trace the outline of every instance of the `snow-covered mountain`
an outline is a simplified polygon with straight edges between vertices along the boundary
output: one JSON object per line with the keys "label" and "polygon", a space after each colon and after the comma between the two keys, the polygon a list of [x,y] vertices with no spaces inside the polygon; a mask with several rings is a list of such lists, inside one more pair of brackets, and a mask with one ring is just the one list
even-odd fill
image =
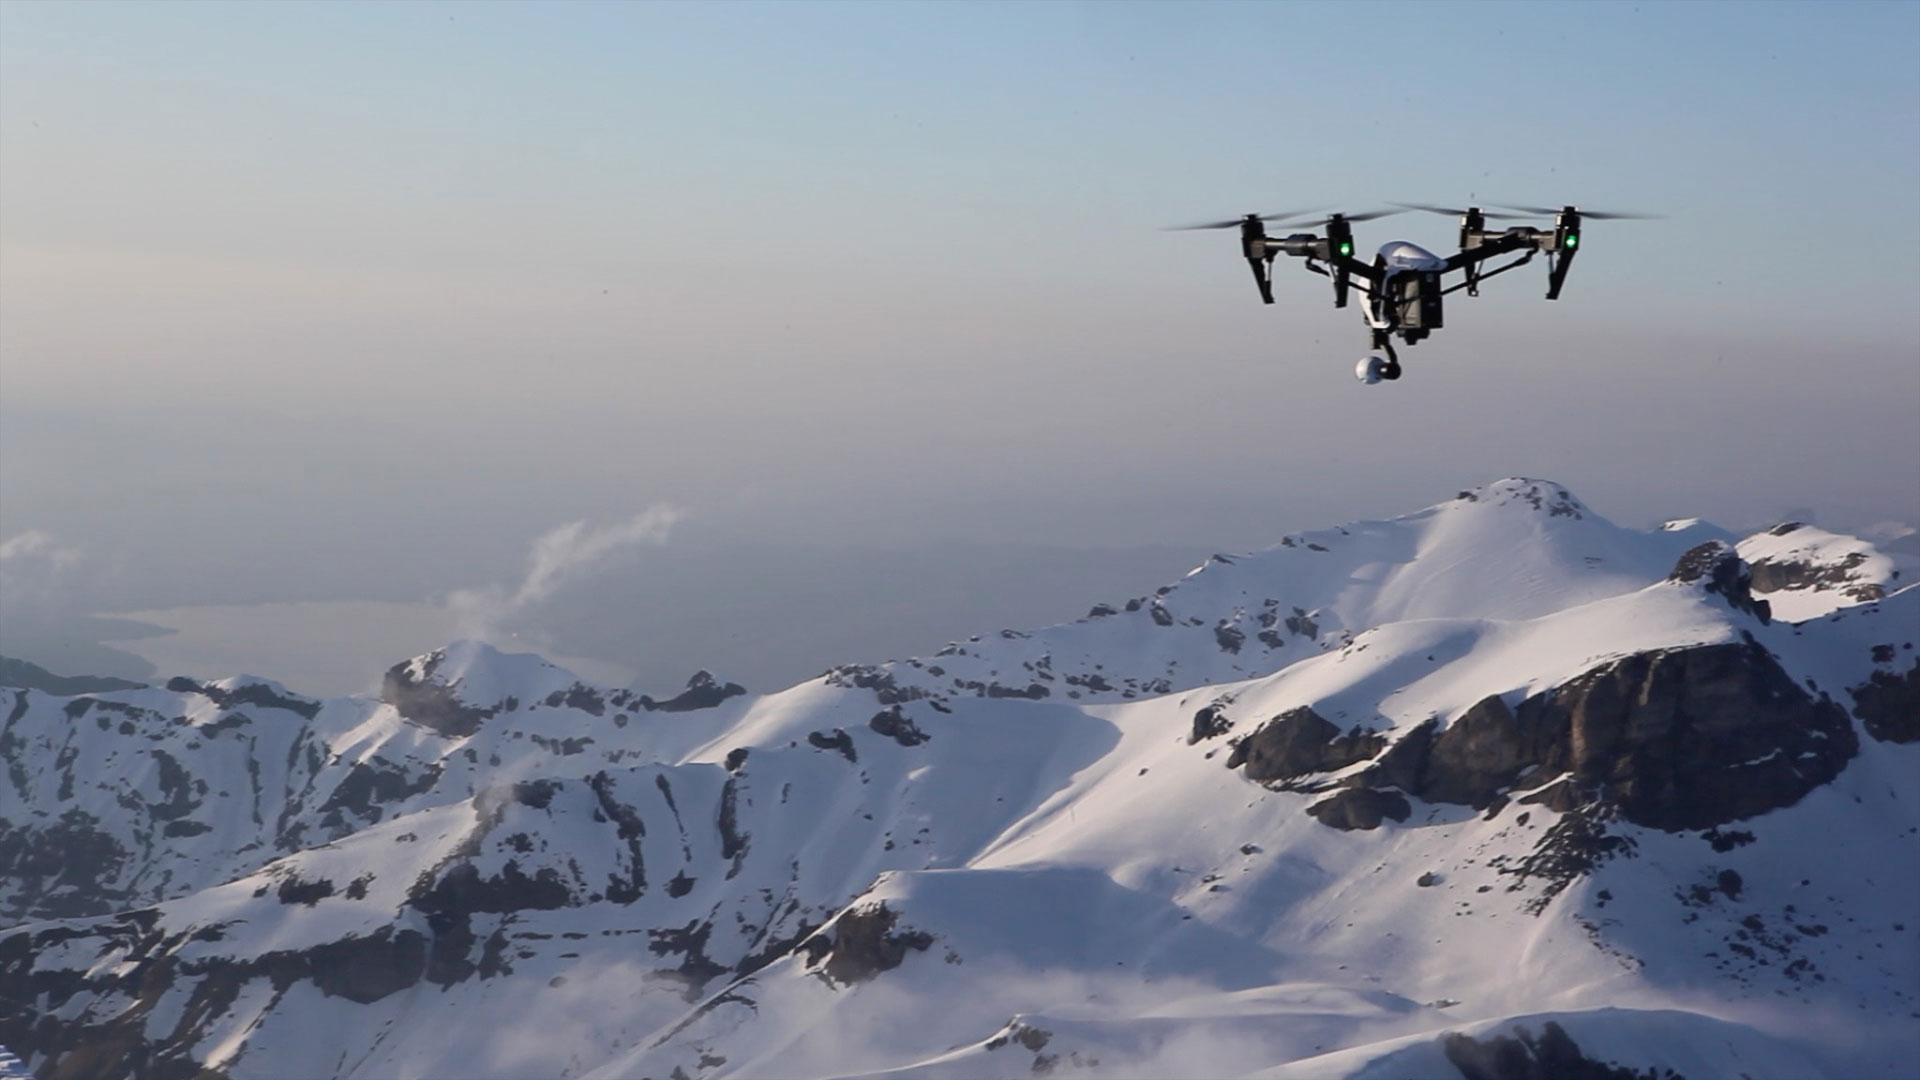
{"label": "snow-covered mountain", "polygon": [[543,660],[466,641],[394,666],[378,699],[314,700],[254,677],[82,694],[0,688],[0,1034],[42,1079],[107,1076],[586,1077],[1137,1075],[1305,1077],[1899,1077],[1920,1057],[1920,596],[1869,543],[1800,526],[1741,539],[1695,522],[1644,532],[1612,526],[1554,483],[1505,479],[1410,516],[1289,537],[1254,555],[1216,557],[1177,583],[1042,630],[981,635],[924,658],[850,667],[763,697],[702,673],[672,697],[592,686]]}

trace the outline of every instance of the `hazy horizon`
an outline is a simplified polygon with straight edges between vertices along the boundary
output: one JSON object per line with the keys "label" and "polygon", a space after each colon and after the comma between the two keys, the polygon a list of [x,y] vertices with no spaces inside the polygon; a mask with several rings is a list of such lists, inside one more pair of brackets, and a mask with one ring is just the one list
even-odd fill
{"label": "hazy horizon", "polygon": [[[1842,529],[1920,517],[1920,7],[1888,4],[1568,4],[1533,10],[1489,5],[47,4],[0,4],[0,545],[0,634],[21,641],[23,621],[225,604],[424,603],[521,581],[534,545],[575,521],[587,540],[660,505],[685,515],[670,531],[586,558],[561,624],[525,629],[585,657],[595,626],[658,650],[767,596],[811,597],[869,637],[822,635],[813,645],[863,649],[994,629],[964,620],[1027,616],[1208,551],[1262,548],[1289,531],[1407,513],[1503,475],[1551,478],[1626,527],[1697,515],[1738,530],[1809,512]],[[1665,214],[1663,221],[1591,223],[1562,300],[1547,304],[1538,263],[1449,300],[1446,329],[1404,352],[1406,379],[1365,389],[1350,374],[1366,340],[1356,310],[1333,311],[1322,279],[1276,265],[1276,305],[1259,305],[1230,234],[1160,232],[1186,221],[1322,204],[1363,211],[1390,201],[1548,203]],[[1397,237],[1450,250],[1457,223],[1409,213],[1358,227],[1362,247]],[[804,622],[772,644],[713,642],[787,671]],[[662,605],[648,639],[630,607],[646,596]]]}

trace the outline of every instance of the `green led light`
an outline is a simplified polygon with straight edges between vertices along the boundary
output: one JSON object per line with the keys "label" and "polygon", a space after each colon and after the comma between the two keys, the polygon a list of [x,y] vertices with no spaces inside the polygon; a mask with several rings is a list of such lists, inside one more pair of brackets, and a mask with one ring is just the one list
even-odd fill
{"label": "green led light", "polygon": [[1573,249],[1577,248],[1579,238],[1577,234],[1570,234],[1566,237],[1565,246],[1569,249]]}
{"label": "green led light", "polygon": [[1349,242],[1342,242],[1339,247],[1340,254],[1344,256],[1351,255],[1354,246]]}

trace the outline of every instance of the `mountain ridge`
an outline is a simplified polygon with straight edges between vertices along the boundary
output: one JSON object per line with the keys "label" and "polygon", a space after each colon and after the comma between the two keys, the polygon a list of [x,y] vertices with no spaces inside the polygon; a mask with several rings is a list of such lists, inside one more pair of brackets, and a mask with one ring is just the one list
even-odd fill
{"label": "mountain ridge", "polygon": [[[1386,1076],[1401,1068],[1467,1071],[1509,1057],[1762,1077],[1781,1062],[1892,1077],[1915,1043],[1915,927],[1899,910],[1920,874],[1870,855],[1920,836],[1911,787],[1920,595],[1908,585],[1862,600],[1860,548],[1836,540],[1794,550],[1800,621],[1773,619],[1766,580],[1730,538],[1704,525],[1639,533],[1608,524],[1557,484],[1508,479],[1402,518],[1300,534],[1252,556],[1218,556],[1172,586],[1066,624],[968,639],[932,657],[840,667],[780,693],[753,695],[708,676],[673,700],[589,684],[541,659],[462,642],[393,666],[381,697],[319,700],[249,677],[69,697],[1,690],[0,867],[0,993],[31,1008],[0,1013],[0,1036],[48,1080],[67,1075],[260,1075],[289,1060],[343,1075],[977,1075],[982,1072]],[[1852,1045],[1774,1008],[1879,1016],[1883,1032]]]}

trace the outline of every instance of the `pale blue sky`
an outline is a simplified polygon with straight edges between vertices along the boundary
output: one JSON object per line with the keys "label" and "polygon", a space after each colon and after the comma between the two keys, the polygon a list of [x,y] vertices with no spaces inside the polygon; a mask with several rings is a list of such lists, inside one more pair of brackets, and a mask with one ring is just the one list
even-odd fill
{"label": "pale blue sky", "polygon": [[[1840,517],[1920,515],[1920,4],[673,4],[7,3],[0,26],[0,536],[41,529],[140,567],[175,559],[182,592],[216,563],[354,568],[402,549],[518,548],[561,520],[612,520],[670,498],[716,529],[838,543],[944,538],[1256,547],[1289,528],[1409,510],[1504,474],[1548,475],[1631,525],[1682,512],[1746,523],[1797,505]],[[1322,281],[1283,263],[1275,307],[1258,305],[1230,235],[1158,232],[1165,225],[1258,209],[1474,198],[1663,212],[1666,222],[1594,223],[1562,301],[1542,302],[1544,270],[1531,266],[1449,305],[1447,329],[1408,353],[1405,381],[1366,391],[1349,374],[1366,341],[1355,310],[1332,311]],[[1455,224],[1412,214],[1362,226],[1362,244],[1401,236],[1444,249]]]}

